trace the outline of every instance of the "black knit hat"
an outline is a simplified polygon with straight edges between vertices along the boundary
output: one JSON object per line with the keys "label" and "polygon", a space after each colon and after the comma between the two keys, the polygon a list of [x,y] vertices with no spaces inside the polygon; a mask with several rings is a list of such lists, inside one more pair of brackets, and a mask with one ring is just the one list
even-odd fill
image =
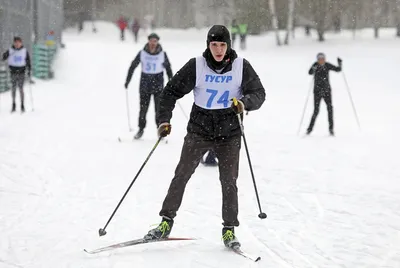
{"label": "black knit hat", "polygon": [[152,39],[153,38],[158,39],[156,40],[160,40],[160,38],[156,33],[152,33],[148,36],[148,40]]}
{"label": "black knit hat", "polygon": [[207,35],[207,47],[209,47],[210,42],[214,41],[221,42],[226,42],[228,46],[228,50],[231,46],[231,42],[230,33],[228,29],[225,26],[221,25],[215,25],[213,26],[212,26]]}
{"label": "black knit hat", "polygon": [[22,41],[21,37],[15,36],[13,40],[15,42],[20,41],[18,42],[22,42]]}

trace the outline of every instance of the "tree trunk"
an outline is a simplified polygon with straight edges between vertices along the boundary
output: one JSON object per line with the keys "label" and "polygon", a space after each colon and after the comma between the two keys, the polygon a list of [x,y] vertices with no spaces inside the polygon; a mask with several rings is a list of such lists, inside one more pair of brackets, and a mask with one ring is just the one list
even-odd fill
{"label": "tree trunk", "polygon": [[352,25],[351,25],[353,32],[353,40],[354,38],[355,40],[357,27],[358,17],[357,7],[354,3],[354,6],[352,8]]}
{"label": "tree trunk", "polygon": [[374,36],[377,40],[379,37],[379,26],[375,26],[374,29]]}
{"label": "tree trunk", "polygon": [[314,0],[313,3],[312,9],[314,16],[314,22],[315,22],[318,35],[318,41],[322,42],[325,41],[324,35],[325,31],[325,23],[328,12],[328,0]]}
{"label": "tree trunk", "polygon": [[275,0],[269,0],[269,7],[271,15],[272,25],[274,32],[275,30],[276,37],[276,41],[278,46],[281,46],[280,35],[279,37],[278,19],[276,13],[275,4]]}
{"label": "tree trunk", "polygon": [[373,15],[374,17],[374,36],[376,39],[379,38],[379,30],[381,26],[382,7],[382,4],[380,0],[374,0],[373,3],[372,7],[374,11]]}
{"label": "tree trunk", "polygon": [[396,30],[396,37],[400,37],[400,0],[396,0],[395,5],[395,9],[394,7],[395,13]]}
{"label": "tree trunk", "polygon": [[318,33],[318,41],[322,42],[325,41],[324,36],[324,31],[319,30],[317,31]]}
{"label": "tree trunk", "polygon": [[334,19],[334,30],[336,33],[340,33],[341,29],[341,21],[340,14],[337,14]]}
{"label": "tree trunk", "polygon": [[287,27],[286,38],[285,36],[284,44],[287,45],[289,44],[289,40],[290,32],[293,32],[293,28],[294,14],[295,1],[293,0],[288,0],[288,12]]}

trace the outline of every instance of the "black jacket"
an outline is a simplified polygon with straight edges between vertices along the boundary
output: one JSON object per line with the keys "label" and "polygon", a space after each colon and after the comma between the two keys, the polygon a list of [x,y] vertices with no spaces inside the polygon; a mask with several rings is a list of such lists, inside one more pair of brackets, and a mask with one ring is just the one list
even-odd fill
{"label": "black jacket", "polygon": [[338,67],[333,65],[332,64],[327,62],[323,65],[318,64],[318,62],[315,62],[311,67],[309,71],[309,75],[314,75],[314,93],[317,94],[331,93],[331,88],[329,80],[329,71],[331,71],[340,72],[342,67],[340,63]]}
{"label": "black jacket", "polygon": [[[10,72],[14,74],[19,73],[25,73],[26,69],[28,69],[29,74],[31,71],[31,66],[30,55],[27,49],[26,64],[26,65],[22,67],[19,67],[9,66]],[[3,61],[7,60],[10,55],[9,52],[9,50],[7,50],[4,54],[3,52],[2,59]],[[20,50],[25,47],[22,46],[20,49],[16,49],[13,45],[12,48],[12,49],[16,50]]]}
{"label": "black jacket", "polygon": [[[164,84],[164,72],[157,74],[147,74],[142,72],[140,82],[140,90],[151,93],[163,90]],[[132,62],[130,67],[128,73],[126,80],[126,85],[128,85],[132,78],[134,71],[141,62],[140,56],[141,52],[140,51]],[[165,55],[165,60],[163,64],[168,76],[169,80],[171,79],[173,75],[170,63],[166,53],[164,51]],[[163,51],[161,45],[158,45],[155,53],[150,53],[148,44],[145,44],[144,50],[148,53],[152,55],[157,55]]]}
{"label": "black jacket", "polygon": [[[237,116],[232,109],[223,109],[211,110],[205,109],[193,104],[189,122],[187,128],[187,132],[197,134],[209,139],[224,138],[236,136],[241,134]],[[176,101],[193,90],[196,83],[196,59],[192,58],[182,67],[168,83],[161,94],[160,99],[160,106],[158,116],[159,123],[169,122],[172,116],[172,112],[175,106]],[[261,82],[257,74],[248,61],[243,59],[243,74],[241,87],[243,98],[240,100],[245,104],[245,109],[249,111],[259,109],[265,100],[265,91]],[[233,61],[237,58],[236,52],[232,49],[225,59],[226,64],[221,73],[225,73],[231,70]],[[208,49],[202,54],[206,60],[208,65],[212,70],[216,70],[210,51]]]}

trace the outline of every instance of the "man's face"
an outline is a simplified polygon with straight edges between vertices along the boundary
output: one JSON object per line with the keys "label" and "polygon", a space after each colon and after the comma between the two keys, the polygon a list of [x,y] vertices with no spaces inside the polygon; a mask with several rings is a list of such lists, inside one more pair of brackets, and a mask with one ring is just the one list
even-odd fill
{"label": "man's face", "polygon": [[156,50],[158,44],[158,40],[156,38],[152,38],[148,41],[149,47],[149,48],[151,51],[155,51],[155,48]]}
{"label": "man's face", "polygon": [[318,58],[318,64],[323,65],[324,65],[326,61],[325,57],[321,56],[319,57]]}
{"label": "man's face", "polygon": [[18,49],[21,48],[22,44],[22,42],[20,41],[15,41],[14,43],[14,47]]}
{"label": "man's face", "polygon": [[228,47],[226,42],[220,42],[214,41],[209,43],[209,48],[215,61],[220,62],[222,61],[226,53]]}

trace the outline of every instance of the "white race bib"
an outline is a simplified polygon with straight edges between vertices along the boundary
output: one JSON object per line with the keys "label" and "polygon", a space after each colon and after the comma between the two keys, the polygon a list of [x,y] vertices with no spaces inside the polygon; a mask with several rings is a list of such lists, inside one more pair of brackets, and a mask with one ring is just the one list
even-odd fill
{"label": "white race bib", "polygon": [[26,66],[27,51],[26,48],[23,48],[19,50],[16,50],[12,48],[9,49],[8,65],[14,67],[22,67]]}
{"label": "white race bib", "polygon": [[194,89],[194,96],[195,104],[201,108],[213,110],[214,109],[223,109],[230,108],[232,101],[231,101],[234,97],[238,99],[242,97],[241,87],[243,68],[243,58],[236,58],[232,65],[232,70],[223,74],[218,74],[207,66],[207,63],[205,58],[201,56],[196,58],[196,85]]}
{"label": "white race bib", "polygon": [[163,51],[156,55],[152,55],[143,50],[142,49],[140,57],[142,65],[142,72],[148,74],[156,74],[161,73],[165,70],[163,65],[165,60],[165,55]]}

